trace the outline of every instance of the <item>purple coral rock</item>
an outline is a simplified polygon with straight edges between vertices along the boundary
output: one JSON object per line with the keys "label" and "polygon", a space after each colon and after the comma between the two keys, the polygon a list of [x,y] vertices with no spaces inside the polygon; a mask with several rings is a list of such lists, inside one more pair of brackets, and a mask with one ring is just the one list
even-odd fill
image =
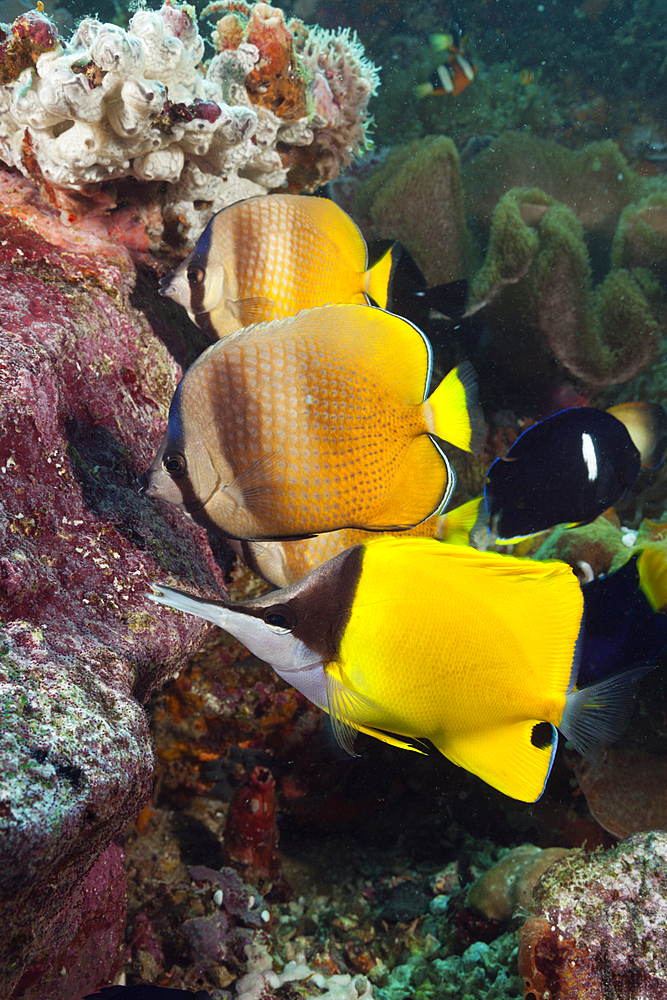
{"label": "purple coral rock", "polygon": [[[146,468],[164,432],[168,403],[181,372],[141,311],[134,306],[138,276],[128,251],[94,236],[67,229],[36,200],[34,189],[26,182],[0,175],[0,553],[0,921],[0,994],[6,998],[49,1000],[62,996],[48,985],[54,967],[65,984],[76,957],[67,944],[75,940],[77,954],[89,947],[80,936],[85,925],[77,894],[114,838],[137,814],[151,791],[154,756],[142,702],[151,691],[176,672],[209,631],[205,624],[157,608],[146,596],[151,581],[164,580],[214,597],[225,591],[204,532],[172,509],[153,505],[138,495],[135,476]],[[117,954],[107,951],[94,968],[98,986],[112,973]],[[37,984],[19,985],[30,969],[40,970]],[[63,924],[64,912],[75,916]]]}
{"label": "purple coral rock", "polygon": [[258,912],[252,912],[251,906],[262,900],[253,889],[244,883],[234,869],[227,867],[218,871],[202,865],[189,868],[189,873],[193,880],[197,882],[210,881],[222,891],[223,899],[221,904],[229,915],[241,919],[246,923],[256,926],[262,926],[261,919]]}
{"label": "purple coral rock", "polygon": [[575,1000],[585,996],[588,1000],[662,1000],[667,994],[667,833],[656,831],[635,835],[611,850],[587,855],[583,851],[555,863],[538,883],[534,896],[535,907],[522,932],[519,953],[519,969],[529,995]]}

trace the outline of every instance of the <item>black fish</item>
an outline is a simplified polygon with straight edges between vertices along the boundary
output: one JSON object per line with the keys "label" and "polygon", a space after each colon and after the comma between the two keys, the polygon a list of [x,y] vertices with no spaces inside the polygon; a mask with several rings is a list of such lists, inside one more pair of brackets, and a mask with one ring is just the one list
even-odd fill
{"label": "black fish", "polygon": [[663,592],[659,605],[664,599],[664,585],[661,579],[662,555],[654,545],[653,552],[659,557],[651,561],[651,551],[637,552],[617,571],[595,579],[583,586],[585,621],[578,685],[585,686],[641,663],[652,664],[667,647],[667,614],[657,612],[651,600],[657,589]]}
{"label": "black fish", "polygon": [[589,523],[619,500],[636,479],[640,466],[640,456],[626,428],[617,418],[602,410],[582,407],[563,410],[539,422],[524,432],[509,450],[506,457],[495,461],[489,470],[485,492],[485,501],[491,532],[502,542],[516,541],[562,523]]}

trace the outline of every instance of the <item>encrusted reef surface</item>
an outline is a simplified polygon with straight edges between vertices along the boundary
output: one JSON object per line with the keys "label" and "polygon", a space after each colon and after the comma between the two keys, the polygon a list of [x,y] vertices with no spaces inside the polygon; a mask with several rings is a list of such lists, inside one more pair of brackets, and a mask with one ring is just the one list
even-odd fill
{"label": "encrusted reef surface", "polygon": [[135,205],[150,240],[160,240],[166,225],[173,239],[195,241],[214,212],[237,200],[280,188],[311,189],[335,177],[366,145],[367,105],[378,84],[377,72],[352,34],[307,28],[298,20],[286,25],[282,11],[264,3],[215,3],[209,9],[222,14],[212,37],[217,53],[203,70],[204,43],[191,7],[168,0],[158,11],[141,9],[131,17],[127,30],[86,16],[69,41],[62,39],[47,15],[35,10],[20,16],[0,44],[0,158],[40,184],[45,199],[61,209],[70,222],[87,213],[106,214],[121,202]]}
{"label": "encrusted reef surface", "polygon": [[642,1000],[663,997],[667,991],[667,833],[655,831],[634,836],[606,853],[590,856],[583,854],[570,855],[547,871],[536,889],[532,914],[521,931],[518,961],[528,1000],[557,997],[561,1000]]}
{"label": "encrusted reef surface", "polygon": [[[210,50],[189,6],[167,1],[159,10],[137,9],[123,27],[86,16],[67,39],[43,11],[23,12],[0,36],[0,158],[11,171],[0,174],[0,705],[0,993],[11,1000],[74,1000],[113,979],[208,991],[214,1000],[326,997],[332,1000],[541,1000],[571,996],[664,998],[665,835],[646,831],[665,824],[665,693],[659,670],[648,678],[632,733],[593,767],[560,746],[544,796],[532,806],[511,802],[438,754],[408,755],[361,736],[355,759],[338,759],[321,713],[231,639],[149,603],[145,590],[153,579],[211,596],[223,593],[224,546],[213,555],[205,535],[174,510],[149,504],[136,493],[135,475],[146,468],[164,431],[166,410],[180,373],[206,344],[181,310],[157,296],[157,279],[224,204],[269,190],[314,191],[367,148],[368,104],[379,78],[352,32],[334,27],[351,11],[338,0],[294,0],[292,18],[266,3],[214,2],[200,15],[213,17]],[[479,371],[491,426],[485,457],[458,465],[461,500],[480,491],[486,469],[527,423],[565,405],[636,398],[666,402],[667,184],[631,158],[629,136],[604,132],[600,96],[556,92],[539,75],[556,69],[555,49],[541,63],[539,26],[524,31],[525,2],[459,5],[479,44],[478,76],[462,94],[415,104],[414,90],[446,56],[431,49],[428,34],[448,28],[447,4],[365,0],[353,5],[387,68],[379,122],[383,140],[408,143],[356,166],[345,181],[368,237],[401,238],[432,284],[466,277],[472,315],[459,323],[431,320],[437,360],[444,368],[469,355]],[[613,571],[647,540],[666,542],[667,472],[643,472],[635,491],[606,518],[516,547],[518,555],[565,558],[582,577]],[[556,9],[601,37],[617,4],[556,2],[543,18],[553,28]],[[255,594],[263,584],[237,564],[228,582],[233,597]],[[631,41],[648,56],[638,4]],[[509,19],[521,39],[529,51],[513,51]],[[524,54],[537,79],[520,82]],[[581,115],[568,130],[566,104]]]}
{"label": "encrusted reef surface", "polygon": [[108,978],[117,964],[124,917],[122,854],[112,843],[150,795],[154,763],[147,718],[140,703],[196,649],[207,631],[205,624],[157,613],[145,596],[149,580],[170,578],[213,596],[224,593],[224,583],[202,530],[185,523],[177,511],[158,511],[137,495],[135,477],[147,464],[164,431],[166,410],[180,371],[159,337],[169,333],[158,311],[151,326],[141,308],[141,283],[128,252],[104,239],[66,229],[56,217],[30,205],[37,193],[29,182],[2,173],[0,203],[0,474],[2,481],[0,528],[0,728],[0,991],[3,996],[73,997]]}

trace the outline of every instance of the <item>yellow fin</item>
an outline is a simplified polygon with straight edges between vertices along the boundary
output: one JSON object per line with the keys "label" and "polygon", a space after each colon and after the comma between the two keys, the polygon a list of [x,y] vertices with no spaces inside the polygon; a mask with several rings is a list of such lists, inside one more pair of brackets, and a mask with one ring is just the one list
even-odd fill
{"label": "yellow fin", "polygon": [[383,731],[370,727],[359,725],[358,730],[383,742],[401,749],[410,750],[422,754],[427,752],[414,745],[389,734]]}
{"label": "yellow fin", "polygon": [[450,372],[426,401],[427,414],[432,414],[432,421],[429,425],[429,430],[438,437],[463,450],[477,452],[481,447],[485,433],[485,426],[482,412],[478,399],[476,375],[470,363],[465,361]]}
{"label": "yellow fin", "polygon": [[[333,341],[338,352],[346,358],[347,363],[368,374],[374,383],[379,379],[386,388],[407,405],[422,405],[425,399],[431,375],[432,354],[430,345],[424,334],[413,324],[391,313],[368,305],[332,304],[309,311],[301,311],[295,319],[301,328],[308,323],[308,340],[314,346],[320,341],[329,352]],[[283,329],[288,332],[287,324]]]}
{"label": "yellow fin", "polygon": [[470,546],[470,535],[479,518],[480,505],[484,506],[484,499],[483,495],[473,499],[462,505],[450,511],[442,517],[442,523],[438,527],[435,537],[439,540],[450,544]]}
{"label": "yellow fin", "polygon": [[[456,481],[456,476],[446,457],[435,442],[426,433],[412,439],[403,455],[386,500],[386,505],[374,514],[376,530],[389,530],[410,527],[442,511],[449,500]],[[423,515],[417,523],[409,516],[422,509]]]}
{"label": "yellow fin", "polygon": [[379,712],[378,707],[369,699],[360,694],[349,689],[339,675],[336,665],[329,665],[326,670],[327,698],[327,706],[336,740],[349,755],[355,756],[353,746],[356,735],[360,731],[390,745],[403,749],[408,749],[420,753],[425,752],[393,735],[358,722],[358,715]]}
{"label": "yellow fin", "polygon": [[[326,198],[286,195],[294,204],[297,197],[307,219],[307,224],[318,241],[331,247],[334,258],[344,262],[352,273],[350,277],[358,286],[358,291],[363,292],[363,276],[367,266],[367,247],[361,232],[349,215],[334,202]],[[297,275],[297,281],[307,276]]]}
{"label": "yellow fin", "polygon": [[365,292],[383,309],[389,309],[391,305],[390,285],[393,274],[401,254],[400,244],[395,243],[370,270],[365,272]]}
{"label": "yellow fin", "polygon": [[274,301],[265,297],[250,297],[245,299],[233,300],[227,300],[226,305],[229,310],[239,322],[239,326],[244,327],[274,318],[276,305]]}
{"label": "yellow fin", "polygon": [[558,740],[557,730],[551,725],[540,720],[526,720],[492,731],[477,731],[466,739],[460,738],[437,745],[442,753],[456,764],[463,767],[506,795],[521,801],[534,802],[541,796],[550,772]]}
{"label": "yellow fin", "polygon": [[339,675],[335,667],[325,669],[326,677],[327,705],[335,738],[341,747],[350,755],[355,756],[353,746],[356,735],[361,727],[357,720],[359,714],[371,712],[377,713],[378,709],[371,701],[360,694],[349,689]]}
{"label": "yellow fin", "polygon": [[662,611],[667,605],[667,553],[662,545],[650,544],[642,552],[637,563],[641,588],[649,601],[654,611]]}

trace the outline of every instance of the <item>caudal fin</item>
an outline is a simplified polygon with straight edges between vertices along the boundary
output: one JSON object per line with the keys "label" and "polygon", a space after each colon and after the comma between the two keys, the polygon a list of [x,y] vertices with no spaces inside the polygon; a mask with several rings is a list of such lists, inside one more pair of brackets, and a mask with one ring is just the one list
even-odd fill
{"label": "caudal fin", "polygon": [[636,696],[636,684],[647,671],[653,669],[653,664],[644,664],[611,676],[593,685],[571,691],[567,696],[565,709],[559,727],[560,731],[579,753],[594,763],[599,760],[602,750],[618,740],[626,728],[633,710]]}
{"label": "caudal fin", "polygon": [[390,290],[393,275],[401,255],[402,251],[400,243],[394,243],[384,255],[365,274],[365,292],[383,309],[388,310],[392,309],[392,298]]}
{"label": "caudal fin", "polygon": [[479,452],[483,443],[486,431],[482,410],[478,400],[478,391],[477,380],[473,367],[468,361],[464,361],[449,373],[427,400],[424,405],[431,408],[433,419],[432,433],[443,440],[466,451]]}

